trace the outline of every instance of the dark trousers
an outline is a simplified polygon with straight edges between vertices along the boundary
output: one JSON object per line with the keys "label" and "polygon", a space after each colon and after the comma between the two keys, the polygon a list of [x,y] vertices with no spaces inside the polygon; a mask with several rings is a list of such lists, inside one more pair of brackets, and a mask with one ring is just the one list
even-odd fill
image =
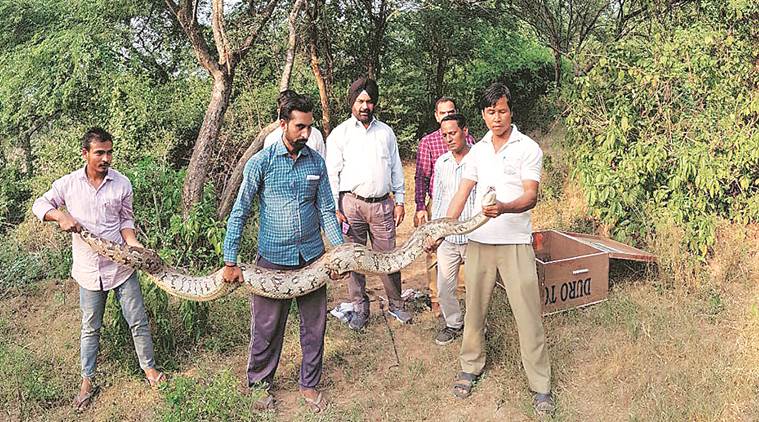
{"label": "dark trousers", "polygon": [[[249,385],[260,382],[271,384],[281,355],[285,329],[291,303],[291,299],[274,299],[251,295],[251,335],[247,375]],[[302,360],[300,372],[300,387],[305,388],[315,388],[321,379],[326,321],[326,310],[327,304],[326,285],[321,288],[296,299],[300,315],[300,339],[302,354]],[[302,257],[299,266],[285,266],[274,264],[259,256],[256,264],[262,268],[288,270],[300,269],[313,261],[305,262]]]}
{"label": "dark trousers", "polygon": [[[392,251],[396,245],[396,230],[393,213],[394,209],[394,202],[389,198],[381,202],[373,203],[368,203],[346,194],[340,196],[340,208],[348,220],[350,228],[347,234],[351,242],[367,245],[367,237],[371,242],[373,251]],[[348,283],[348,291],[355,310],[359,312],[369,313],[369,298],[366,292],[366,278],[364,274],[351,271]],[[399,307],[403,305],[401,297],[401,275],[399,271],[391,274],[381,274],[380,278],[384,286],[385,292],[390,302]]]}

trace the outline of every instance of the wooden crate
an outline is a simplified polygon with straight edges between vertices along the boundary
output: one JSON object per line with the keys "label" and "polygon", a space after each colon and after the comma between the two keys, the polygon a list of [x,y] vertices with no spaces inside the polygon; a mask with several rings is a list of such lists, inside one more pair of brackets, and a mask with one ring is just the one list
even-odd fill
{"label": "wooden crate", "polygon": [[609,287],[608,277],[609,271],[609,257],[608,252],[601,250],[560,231],[549,230],[533,233],[533,247],[535,251],[543,315],[547,315],[569,309],[586,306],[606,300]]}
{"label": "wooden crate", "polygon": [[[606,300],[609,289],[609,259],[619,259],[646,262],[655,262],[656,256],[644,251],[601,236],[552,230],[533,232],[533,247],[535,254],[543,316],[567,310],[586,306]],[[496,282],[500,287],[505,287],[499,276]]]}

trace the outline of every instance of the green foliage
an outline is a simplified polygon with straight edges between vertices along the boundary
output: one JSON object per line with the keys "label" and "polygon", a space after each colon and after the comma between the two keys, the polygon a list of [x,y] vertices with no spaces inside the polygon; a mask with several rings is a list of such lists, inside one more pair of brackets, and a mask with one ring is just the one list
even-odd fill
{"label": "green foliage", "polygon": [[534,38],[519,31],[512,21],[496,19],[452,2],[437,4],[426,4],[422,7],[402,12],[391,34],[396,43],[387,53],[387,64],[380,81],[381,93],[381,118],[393,127],[398,138],[401,155],[405,157],[414,156],[419,138],[439,127],[433,116],[434,103],[440,95],[456,98],[458,109],[470,119],[470,132],[477,140],[487,131],[476,105],[479,93],[489,84],[496,81],[504,82],[511,89],[515,111],[514,122],[524,130],[534,129],[556,112],[543,101],[553,78],[553,59],[548,49],[538,44]]}
{"label": "green foliage", "polygon": [[164,421],[210,420],[219,421],[235,421],[268,420],[274,416],[270,414],[256,414],[251,412],[253,401],[262,395],[263,391],[252,391],[250,395],[245,395],[239,391],[237,378],[230,371],[226,370],[216,374],[206,374],[199,378],[193,378],[182,376],[175,377],[168,386],[162,389],[166,405],[158,410],[157,418]]}
{"label": "green foliage", "polygon": [[684,228],[687,249],[705,258],[714,240],[715,216],[742,223],[759,221],[759,77],[755,67],[758,7],[755,3],[704,2],[699,8],[686,8],[670,19],[652,22],[649,35],[624,39],[609,46],[598,63],[586,76],[576,78],[572,87],[565,94],[570,113],[567,119],[569,148],[589,203],[596,215],[622,240],[640,242],[654,227],[654,221],[671,221]]}
{"label": "green foliage", "polygon": [[71,249],[66,247],[63,251],[53,250],[44,250],[36,252],[31,252],[22,247],[11,235],[0,238],[0,267],[4,269],[0,274],[0,298],[12,290],[22,292],[34,282],[47,278],[67,278],[69,273],[71,264]]}

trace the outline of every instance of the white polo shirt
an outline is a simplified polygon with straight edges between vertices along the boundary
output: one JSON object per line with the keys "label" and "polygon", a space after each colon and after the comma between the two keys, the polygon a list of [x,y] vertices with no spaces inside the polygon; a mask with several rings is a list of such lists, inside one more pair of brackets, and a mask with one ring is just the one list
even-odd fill
{"label": "white polo shirt", "polygon": [[[503,202],[513,201],[524,193],[522,180],[540,181],[543,154],[538,144],[530,138],[519,131],[516,126],[512,125],[512,132],[508,141],[497,153],[492,142],[492,132],[488,132],[481,141],[475,144],[465,158],[465,163],[463,177],[477,183],[477,206],[482,203],[482,197],[488,191],[488,187],[495,187],[497,200]],[[487,244],[531,244],[531,211],[521,213],[504,213],[488,222],[468,235],[469,240]]]}

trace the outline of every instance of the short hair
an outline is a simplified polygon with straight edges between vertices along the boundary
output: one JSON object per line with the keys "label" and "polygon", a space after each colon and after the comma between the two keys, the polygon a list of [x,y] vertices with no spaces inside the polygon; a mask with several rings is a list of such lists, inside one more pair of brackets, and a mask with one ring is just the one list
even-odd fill
{"label": "short hair", "polygon": [[91,143],[94,141],[97,142],[113,142],[112,135],[103,129],[99,127],[92,127],[87,130],[82,138],[82,142],[81,144],[83,149],[90,150]]}
{"label": "short hair", "polygon": [[290,120],[292,113],[295,110],[306,113],[313,112],[313,105],[309,98],[303,95],[296,95],[295,97],[289,98],[284,101],[281,105],[279,113],[279,118],[286,121]]}
{"label": "short hair", "polygon": [[285,89],[278,94],[277,99],[277,106],[278,110],[280,109],[285,102],[289,99],[295,98],[299,95],[298,93],[294,91],[289,89]]}
{"label": "short hair", "polygon": [[454,104],[454,108],[456,108],[456,103],[454,99],[450,97],[447,97],[443,96],[436,101],[434,107],[434,111],[437,111],[437,107],[441,104],[446,102],[450,102]]}
{"label": "short hair", "polygon": [[482,93],[478,105],[480,111],[484,111],[485,108],[494,106],[500,98],[505,97],[510,110],[513,112],[512,100],[509,88],[504,83],[496,82],[488,86]]}
{"label": "short hair", "polygon": [[463,114],[456,113],[454,114],[450,114],[446,116],[441,119],[441,123],[447,121],[456,121],[457,124],[460,129],[463,129],[468,127],[467,120]]}

